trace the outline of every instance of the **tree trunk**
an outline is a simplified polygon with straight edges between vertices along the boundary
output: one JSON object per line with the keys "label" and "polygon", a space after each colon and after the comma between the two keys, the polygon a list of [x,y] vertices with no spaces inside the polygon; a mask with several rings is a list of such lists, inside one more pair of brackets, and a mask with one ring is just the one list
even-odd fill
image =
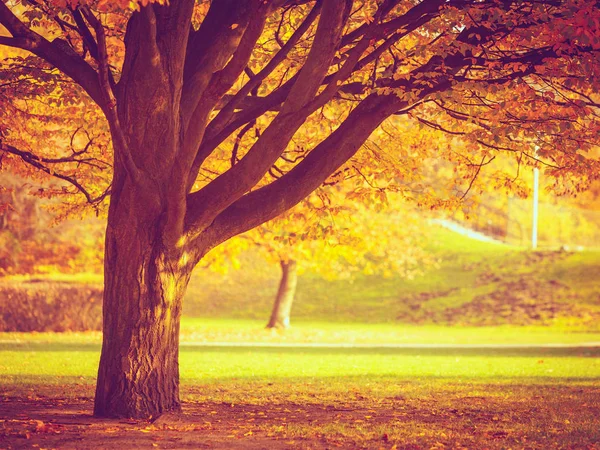
{"label": "tree trunk", "polygon": [[188,283],[193,265],[187,263],[187,254],[165,249],[161,237],[162,218],[160,203],[148,195],[130,188],[114,190],[109,211],[105,250],[105,286],[103,302],[103,342],[96,391],[94,415],[102,417],[154,418],[166,412],[180,410],[178,353],[180,321],[182,298]]}
{"label": "tree trunk", "polygon": [[297,279],[296,262],[292,260],[280,262],[282,270],[282,276],[270,319],[266,328],[277,328],[284,329],[290,327],[290,315],[292,306],[296,291]]}

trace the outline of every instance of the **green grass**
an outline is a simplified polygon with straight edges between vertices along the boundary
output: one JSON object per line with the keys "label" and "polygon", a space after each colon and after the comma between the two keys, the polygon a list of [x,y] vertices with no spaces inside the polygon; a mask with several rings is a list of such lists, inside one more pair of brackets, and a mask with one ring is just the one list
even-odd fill
{"label": "green grass", "polygon": [[248,320],[183,318],[181,331],[182,341],[201,342],[259,342],[316,343],[371,344],[383,343],[414,344],[468,344],[472,343],[487,344],[523,344],[600,342],[600,332],[574,332],[569,325],[549,327],[530,326],[526,327],[503,326],[493,327],[453,327],[430,325],[377,324],[296,321],[291,328],[282,333],[264,329],[265,322]]}
{"label": "green grass", "polygon": [[[105,447],[108,437],[114,445],[130,448],[137,445],[147,448],[164,439],[175,442],[191,439],[195,448],[214,439],[218,448],[395,448],[559,448],[594,448],[600,441],[600,350],[596,348],[463,349],[368,349],[199,347],[184,344],[179,351],[185,418],[161,428],[144,423],[116,421],[93,421],[89,417],[100,348],[99,343],[76,334],[62,335],[51,342],[42,341],[43,334],[23,334],[20,343],[0,343],[0,399],[19,416],[4,425],[4,437],[17,446],[24,442],[22,436],[30,436],[32,442],[54,447],[85,441],[88,448]],[[35,425],[56,422],[66,425],[53,425],[61,434],[35,433]],[[68,424],[73,411],[86,422],[86,427]]]}
{"label": "green grass", "polygon": [[86,284],[103,284],[103,275],[95,273],[83,272],[75,274],[57,273],[39,274],[25,275],[13,275],[2,279],[3,282],[17,283],[26,282],[54,282],[63,283]]}
{"label": "green grass", "polygon": [[[305,343],[362,344],[562,344],[578,344],[594,342],[600,342],[600,333],[576,329],[571,323],[556,323],[553,327],[537,326],[526,326],[518,327],[509,325],[484,327],[473,327],[429,325],[413,325],[382,323],[354,323],[295,321],[290,329],[283,331],[268,330],[264,328],[266,322],[260,320],[199,318],[183,317],[181,324],[181,343],[234,343],[239,342],[300,344]],[[100,344],[102,339],[101,332],[29,333],[15,333],[0,333],[0,342],[24,344],[28,343],[69,344],[77,343],[90,344]]]}
{"label": "green grass", "polygon": [[[429,324],[448,321],[445,311],[470,302],[477,297],[510,287],[512,283],[521,279],[530,280],[525,296],[536,297],[535,286],[539,285],[541,297],[554,293],[552,301],[589,309],[594,314],[600,313],[600,283],[596,280],[600,269],[600,251],[588,251],[569,253],[534,253],[526,249],[472,240],[442,228],[434,228],[429,249],[439,260],[439,266],[424,268],[424,274],[413,279],[385,278],[377,276],[357,275],[351,280],[326,280],[316,273],[306,272],[300,274],[292,321],[298,323],[303,321],[369,323],[408,323]],[[185,300],[184,311],[187,315],[206,318],[267,319],[279,281],[279,269],[277,265],[269,264],[250,254],[242,258],[242,269],[224,275],[214,274],[206,269],[200,269],[194,274]],[[578,327],[594,331],[600,331],[600,321],[591,319]],[[558,320],[557,326],[565,328],[565,321]],[[465,324],[472,322],[473,317],[467,317]],[[486,280],[486,276],[499,278]],[[559,290],[552,283],[559,284]]]}
{"label": "green grass", "polygon": [[[441,292],[460,287],[472,287],[478,271],[465,270],[464,265],[478,264],[485,259],[501,259],[519,252],[509,247],[471,240],[442,228],[436,228],[429,250],[440,258],[441,264],[439,268],[426,268],[424,275],[413,279],[385,278],[378,276],[357,275],[350,280],[327,280],[316,273],[306,272],[300,274],[293,312],[294,318],[320,321],[381,322],[394,322],[398,313],[406,309],[405,297],[425,292]],[[222,275],[212,273],[207,269],[200,269],[194,274],[187,293],[185,307],[188,314],[204,317],[261,319],[267,318],[277,289],[280,273],[279,267],[257,258],[251,253],[242,257],[241,270]],[[302,269],[302,260],[298,265]]]}
{"label": "green grass", "polygon": [[[305,347],[295,348],[282,348],[268,347],[246,348],[200,347],[182,345],[180,352],[180,364],[181,376],[184,383],[224,382],[228,380],[272,380],[289,378],[336,379],[340,382],[347,378],[358,377],[366,382],[381,377],[393,377],[399,380],[428,380],[435,383],[437,379],[489,382],[546,382],[550,381],[573,382],[589,382],[600,380],[600,351],[596,348],[492,349],[338,349]],[[97,369],[100,345],[95,343],[53,343],[25,342],[18,344],[0,344],[0,379],[3,384],[35,383],[43,379],[51,379],[60,384],[63,377],[75,377],[94,378]]]}
{"label": "green grass", "polygon": [[[254,447],[279,448],[449,448],[596,448],[600,447],[600,349],[596,348],[323,348],[300,345],[318,343],[349,344],[579,344],[600,341],[600,323],[562,317],[540,325],[465,326],[436,324],[447,310],[470,304],[479,296],[501,291],[510,297],[510,283],[527,283],[525,295],[538,295],[594,311],[600,307],[600,252],[540,255],[512,247],[473,241],[439,228],[429,248],[440,258],[439,267],[429,268],[426,274],[412,280],[358,276],[353,280],[328,281],[313,272],[301,275],[291,328],[284,333],[264,329],[278,281],[279,269],[248,254],[241,270],[222,276],[198,269],[186,298],[187,317],[182,318],[180,360],[182,396],[193,425],[169,428],[172,438],[198,434],[197,443],[216,436],[218,448],[238,448],[243,439],[260,438]],[[101,332],[80,333],[0,333],[0,397],[17,412],[27,407],[32,416],[5,422],[1,432],[18,444],[42,410],[69,404],[90,407],[99,359]],[[150,441],[166,431],[144,428],[143,433],[133,424],[99,422],[83,428],[66,426],[57,434],[32,435],[33,443],[56,448],[70,435],[74,442],[93,442],[87,434],[95,432],[104,446],[107,428],[115,440],[122,432],[130,441],[112,441],[116,447],[131,448],[132,432],[146,449],[161,441]],[[76,276],[56,275],[34,278],[54,281],[97,284],[102,278],[88,273]],[[262,343],[261,347],[222,347],[209,344],[220,343]],[[299,347],[275,347],[276,343],[299,344]],[[28,281],[26,276],[12,282]]]}
{"label": "green grass", "polygon": [[[433,225],[428,250],[440,260],[437,266],[423,268],[424,274],[411,279],[395,277],[386,278],[359,274],[348,280],[328,280],[313,272],[301,272],[291,322],[299,327],[310,322],[323,323],[382,324],[430,325],[441,324],[482,325],[482,317],[494,324],[541,325],[561,331],[577,331],[600,332],[600,285],[597,275],[600,271],[600,251],[587,251],[568,253],[536,253],[516,247],[473,240]],[[184,303],[185,316],[205,319],[267,321],[279,282],[280,270],[278,265],[266,262],[253,252],[242,255],[240,270],[232,270],[226,274],[216,274],[199,266],[192,277]],[[564,309],[555,319],[525,320],[517,313],[502,317],[498,307],[455,312],[461,305],[468,306],[477,299],[497,293],[516,293],[526,300],[554,302],[551,306]],[[77,275],[56,274],[35,276],[11,277],[10,282],[37,280],[97,284],[102,282],[102,276],[86,273]],[[386,331],[382,333],[386,340],[402,340],[402,332]],[[573,320],[568,320],[569,308],[574,308]],[[512,288],[514,284],[524,280],[525,286]]]}

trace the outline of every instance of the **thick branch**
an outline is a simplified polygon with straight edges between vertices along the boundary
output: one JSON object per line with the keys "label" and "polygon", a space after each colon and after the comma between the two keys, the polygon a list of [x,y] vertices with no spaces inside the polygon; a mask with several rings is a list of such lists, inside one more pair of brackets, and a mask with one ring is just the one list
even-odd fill
{"label": "thick branch", "polygon": [[234,111],[247,96],[264,81],[265,78],[270,75],[275,68],[284,61],[286,57],[299,40],[306,32],[317,16],[320,10],[321,3],[317,3],[306,17],[302,23],[295,31],[290,38],[260,72],[251,77],[249,81],[228,101],[211,123],[211,128],[213,129],[213,133],[217,130],[222,130],[223,126],[229,122]]}
{"label": "thick branch", "polygon": [[187,179],[186,188],[186,194],[189,190],[188,186],[191,178],[190,173],[194,173],[192,183],[198,173],[193,164],[206,129],[206,124],[210,113],[221,98],[233,85],[247,66],[255,46],[264,28],[268,10],[266,6],[258,9],[251,19],[232,58],[223,69],[213,74],[207,87],[190,118],[185,134],[185,138],[181,157],[183,160],[181,164],[184,170],[179,176],[184,183]]}
{"label": "thick branch", "polygon": [[55,39],[50,42],[42,36],[30,29],[17,18],[4,2],[0,2],[0,23],[5,26],[13,38],[3,38],[0,44],[20,48],[28,51],[43,59],[71,78],[84,89],[99,106],[103,106],[103,99],[99,82],[95,70],[64,41],[60,39]]}
{"label": "thick branch", "polygon": [[198,239],[197,244],[202,251],[217,245],[233,236],[255,227],[273,218],[291,208],[319,186],[336,170],[352,157],[381,122],[403,106],[399,98],[380,96],[373,94],[363,101],[348,117],[339,128],[323,141],[296,166],[289,172],[267,186],[245,195],[221,213]]}
{"label": "thick branch", "polygon": [[78,32],[82,38],[84,44],[87,48],[89,50],[90,54],[95,60],[99,61],[98,47],[97,43],[87,25],[79,8],[75,9],[71,9],[71,14],[77,26]]}
{"label": "thick branch", "polygon": [[105,34],[103,25],[87,7],[81,7],[82,13],[93,28],[96,34],[98,57],[100,86],[104,97],[104,112],[109,124],[114,142],[114,147],[117,155],[123,164],[132,180],[136,182],[140,181],[140,172],[133,159],[128,147],[128,143],[120,123],[116,108],[117,104],[110,81],[111,77],[109,66]]}
{"label": "thick branch", "polygon": [[288,142],[310,113],[304,107],[314,97],[326,74],[338,45],[347,15],[347,10],[340,10],[338,2],[332,0],[325,0],[314,40],[307,59],[280,112],[254,145],[240,162],[199,191],[189,196],[188,204],[190,213],[186,218],[187,227],[200,232],[224,209],[258,183],[284,150]]}
{"label": "thick branch", "polygon": [[[340,48],[350,44],[356,39],[360,39],[359,43],[348,51],[349,55],[361,55],[367,42],[389,36],[382,44],[355,64],[344,64],[344,70],[335,72],[325,77],[322,84],[329,86],[328,94],[322,96],[315,104],[322,103],[338,91],[359,94],[364,93],[366,87],[359,83],[338,86],[335,82],[347,79],[350,74],[362,69],[381,55],[388,48],[403,37],[409,34],[438,15],[443,2],[439,0],[430,0],[420,3],[396,19],[380,24],[374,22],[370,25],[366,24],[342,38]],[[251,89],[255,84],[253,79],[233,97],[231,101],[224,106],[222,111],[208,126],[201,146],[197,152],[188,184],[192,184],[201,165],[217,146],[239,127],[255,120],[261,115],[270,110],[279,110],[280,106],[287,97],[298,78],[298,73],[282,86],[267,96],[255,99],[247,96]],[[392,0],[383,3],[378,10],[377,17],[382,20],[398,1]],[[265,76],[272,70],[271,63],[275,65],[279,63],[279,52],[264,69],[269,69]],[[309,25],[308,15],[301,27]],[[241,107],[242,111],[234,114],[234,108]],[[256,81],[261,81],[262,70],[258,75]],[[310,14],[316,13],[316,6]],[[392,30],[401,30],[393,34]]]}
{"label": "thick branch", "polygon": [[211,3],[211,6],[205,19],[198,30],[192,33],[188,41],[185,59],[184,76],[184,83],[182,95],[181,114],[187,126],[213,75],[224,68],[237,49],[249,23],[260,2],[256,0],[218,0]]}

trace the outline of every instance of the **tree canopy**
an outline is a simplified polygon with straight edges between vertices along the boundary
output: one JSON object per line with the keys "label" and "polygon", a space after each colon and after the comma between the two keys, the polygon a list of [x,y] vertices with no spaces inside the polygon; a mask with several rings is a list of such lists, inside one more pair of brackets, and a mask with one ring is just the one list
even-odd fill
{"label": "tree canopy", "polygon": [[[159,96],[177,98],[182,132],[169,158],[180,160],[179,190],[185,193],[186,224],[181,228],[196,238],[214,223],[228,223],[227,230],[211,231],[222,239],[279,214],[309,193],[358,150],[344,142],[359,142],[390,114],[406,115],[421,124],[462,136],[472,158],[468,166],[484,165],[494,149],[513,153],[522,161],[540,159],[556,175],[575,172],[584,179],[597,173],[596,160],[586,153],[596,141],[594,85],[598,58],[598,10],[592,1],[486,1],[423,1],[418,2],[376,1],[342,2],[274,1],[214,2],[173,2],[168,5],[129,2],[21,1],[2,4],[2,23],[11,36],[2,37],[1,44],[26,50],[39,58],[21,55],[4,61],[3,105],[8,113],[3,119],[3,150],[36,166],[59,161],[44,161],[47,152],[78,163],[78,170],[66,169],[77,190],[93,190],[86,200],[94,202],[104,198],[94,183],[102,180],[88,180],[81,164],[84,159],[67,150],[67,135],[53,147],[47,144],[48,135],[58,135],[58,129],[35,121],[76,123],[97,133],[106,128],[90,99],[105,113],[122,166],[142,180],[151,160],[137,153],[124,125],[152,110],[156,126],[165,127],[160,119],[174,112],[155,109]],[[119,108],[119,95],[130,82],[136,85],[136,108]],[[197,212],[216,191],[220,193],[214,212]],[[314,135],[310,146],[295,145],[304,130]],[[262,217],[246,218],[257,203],[264,204]],[[45,105],[24,106],[24,101],[46,96]],[[308,119],[318,116],[320,131],[305,126]],[[286,176],[281,181],[267,175],[281,167]],[[333,130],[360,122],[349,134]],[[266,184],[273,185],[249,196],[248,191]],[[135,147],[144,142],[143,131],[138,131]],[[307,186],[301,190],[287,188],[292,184]],[[103,161],[109,161],[103,141]],[[223,160],[233,161],[232,167],[224,167]],[[35,124],[37,131],[25,130]]]}

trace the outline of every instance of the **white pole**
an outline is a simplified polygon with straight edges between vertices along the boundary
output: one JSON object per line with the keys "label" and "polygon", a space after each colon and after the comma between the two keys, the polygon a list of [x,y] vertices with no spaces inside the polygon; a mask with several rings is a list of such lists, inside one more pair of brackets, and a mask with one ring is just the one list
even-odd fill
{"label": "white pole", "polygon": [[537,249],[538,233],[538,213],[539,191],[539,170],[536,166],[533,173],[534,177],[533,184],[533,211],[532,230],[532,234],[531,241],[533,250]]}

